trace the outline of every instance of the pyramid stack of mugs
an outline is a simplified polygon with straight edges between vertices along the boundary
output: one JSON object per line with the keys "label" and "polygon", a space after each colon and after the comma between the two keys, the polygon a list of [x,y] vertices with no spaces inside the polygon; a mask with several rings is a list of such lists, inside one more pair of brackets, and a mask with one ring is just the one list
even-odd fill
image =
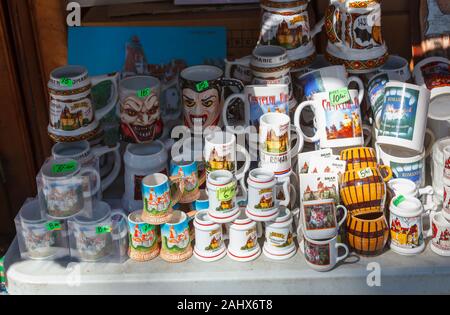
{"label": "pyramid stack of mugs", "polygon": [[[332,0],[323,20],[312,27],[308,0],[261,0],[261,35],[252,55],[225,63],[225,69],[209,65],[190,66],[180,72],[178,85],[182,105],[177,113],[166,118],[160,96],[165,87],[155,76],[133,76],[121,79],[118,74],[92,78],[82,66],[64,66],[53,71],[49,82],[50,108],[49,136],[57,143],[38,175],[38,198],[25,203],[16,219],[21,257],[32,259],[54,259],[69,255],[81,260],[93,262],[119,258],[143,262],[158,258],[177,264],[193,257],[204,262],[213,262],[223,258],[243,262],[253,261],[262,254],[269,260],[287,260],[300,255],[309,267],[318,271],[331,271],[352,252],[365,256],[382,255],[387,249],[402,255],[419,255],[429,243],[432,251],[441,256],[450,256],[450,138],[445,138],[450,122],[450,61],[437,57],[424,59],[410,72],[409,61],[399,56],[389,55],[381,33],[381,0]],[[102,146],[103,128],[100,119],[113,108],[117,108],[123,150]],[[115,210],[102,199],[102,193],[119,174],[123,156],[124,167],[122,209]],[[97,111],[91,93],[92,84],[110,80],[111,91],[107,106]],[[325,55],[317,55],[313,39],[323,29],[329,42]],[[431,155],[432,186],[427,186],[426,158]]]}

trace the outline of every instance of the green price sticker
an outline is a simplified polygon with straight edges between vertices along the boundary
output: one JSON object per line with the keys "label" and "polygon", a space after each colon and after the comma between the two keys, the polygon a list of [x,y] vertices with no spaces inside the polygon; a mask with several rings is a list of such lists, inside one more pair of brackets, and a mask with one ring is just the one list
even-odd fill
{"label": "green price sticker", "polygon": [[149,96],[151,92],[151,89],[150,88],[147,88],[140,90],[137,92],[137,96],[140,98],[145,98]]}
{"label": "green price sticker", "polygon": [[217,192],[217,199],[220,201],[230,201],[236,194],[236,183],[232,183],[232,184],[226,186],[218,189]]}
{"label": "green price sticker", "polygon": [[401,203],[405,201],[407,199],[402,195],[398,196],[393,202],[393,203],[396,207],[397,206]]}
{"label": "green price sticker", "polygon": [[96,234],[102,234],[111,233],[112,230],[110,226],[99,226],[97,227],[96,228]]}
{"label": "green price sticker", "polygon": [[66,78],[61,78],[59,82],[62,86],[71,87],[73,86],[73,80]]}
{"label": "green price sticker", "polygon": [[142,225],[141,229],[142,233],[146,234],[148,232],[151,230],[153,226],[149,224],[145,224],[143,225]]}
{"label": "green price sticker", "polygon": [[52,167],[52,173],[59,174],[59,173],[72,172],[76,170],[78,166],[78,164],[76,161],[72,161],[67,163],[61,164],[53,164]]}
{"label": "green price sticker", "polygon": [[209,84],[207,80],[206,80],[204,81],[203,81],[197,84],[196,85],[197,92],[201,92],[209,88]]}
{"label": "green price sticker", "polygon": [[46,225],[47,230],[50,231],[58,231],[62,229],[61,223],[58,221],[51,221],[53,222],[48,222]]}
{"label": "green price sticker", "polygon": [[331,105],[339,105],[351,101],[351,98],[349,93],[348,88],[343,88],[336,90],[332,91],[329,93],[329,97]]}

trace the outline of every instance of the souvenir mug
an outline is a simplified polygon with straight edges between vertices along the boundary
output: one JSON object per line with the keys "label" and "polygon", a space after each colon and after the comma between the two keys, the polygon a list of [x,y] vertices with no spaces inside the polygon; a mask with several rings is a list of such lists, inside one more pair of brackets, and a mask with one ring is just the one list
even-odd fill
{"label": "souvenir mug", "polygon": [[161,84],[158,78],[147,76],[134,76],[122,80],[119,85],[120,105],[120,113],[121,123],[120,127],[122,140],[131,143],[148,143],[160,137],[163,131],[163,123],[161,118],[160,105]]}
{"label": "souvenir mug", "polygon": [[432,199],[433,193],[433,189],[430,185],[423,188],[418,188],[416,184],[412,181],[407,179],[400,178],[396,178],[390,180],[387,184],[388,189],[392,192],[393,196],[391,197],[399,196],[401,195],[408,198],[416,198],[420,199],[421,197],[426,196],[424,204],[424,211],[436,210],[437,206],[435,204]]}
{"label": "souvenir mug", "polygon": [[[306,142],[314,143],[320,141],[320,148],[331,148],[357,146],[364,146],[363,128],[358,93],[356,90],[349,90],[350,101],[337,105],[331,105],[330,93],[326,92],[314,94],[312,100],[301,103],[297,108],[295,114],[294,122],[297,127],[301,129],[300,115],[306,107],[311,107],[314,113],[314,124],[317,131],[312,137],[308,136],[302,131],[304,137]],[[370,140],[366,139],[366,146]]]}
{"label": "souvenir mug", "polygon": [[[209,198],[209,206],[208,215],[213,222],[220,223],[227,223],[232,221],[239,216],[239,209],[238,202],[243,200],[237,200],[236,196],[237,192],[237,180],[231,172],[224,170],[220,170],[210,173],[207,179],[207,191]],[[241,185],[243,190],[246,192],[245,186]]]}
{"label": "souvenir mug", "polygon": [[397,253],[404,255],[413,255],[418,254],[424,250],[425,246],[422,218],[424,211],[421,201],[416,198],[408,197],[401,195],[392,199],[389,209],[390,209],[390,234],[391,238],[390,249]]}
{"label": "souvenir mug", "polygon": [[341,184],[340,194],[343,204],[348,211],[350,216],[354,216],[359,214],[363,214],[377,212],[383,212],[386,199],[386,184],[392,177],[392,173],[389,168],[384,168],[387,174],[383,175],[379,168],[368,167],[364,169],[347,171],[343,174]]}
{"label": "souvenir mug", "polygon": [[138,210],[133,212],[128,215],[129,243],[128,256],[133,260],[140,262],[148,261],[158,256],[160,252],[160,248],[158,238],[158,231],[157,226],[148,224],[142,220],[142,210]]}
{"label": "souvenir mug", "polygon": [[207,190],[201,189],[199,198],[193,202],[190,209],[193,210],[197,211],[201,211],[208,210],[209,208],[209,197],[206,191]]}
{"label": "souvenir mug", "polygon": [[294,216],[299,212],[298,209],[291,212],[291,211],[284,207],[281,207],[278,217],[271,221],[265,222],[265,242],[263,248],[264,255],[269,258],[275,260],[285,260],[294,256],[296,252],[296,246],[294,242],[295,233],[294,235],[292,224]]}
{"label": "souvenir mug", "polygon": [[365,147],[360,147],[356,148],[352,148],[341,151],[340,160],[345,161],[346,163],[346,170],[348,171],[364,169],[371,167],[375,168],[378,167],[377,159],[375,151],[373,148]]}
{"label": "souvenir mug", "polygon": [[[346,220],[347,214],[347,210],[344,206],[336,205],[335,199],[323,199],[325,200],[306,201],[302,201],[302,209],[301,214],[303,230],[303,235],[314,240],[323,240],[332,238],[337,235],[340,227]],[[341,209],[344,214],[339,223],[337,218],[339,209]]]}
{"label": "souvenir mug", "polygon": [[[41,213],[38,199],[24,203],[19,213],[21,230],[17,232],[22,234],[20,239],[19,237],[19,247],[21,244],[21,240],[23,238],[24,250],[20,249],[23,256],[25,253],[27,258],[36,259],[44,259],[54,257],[63,248],[68,248],[67,239],[67,227],[63,222],[51,220]],[[58,228],[53,229],[51,225],[57,223]]]}
{"label": "souvenir mug", "polygon": [[397,81],[408,82],[411,78],[411,73],[409,69],[409,61],[404,58],[400,56],[396,55],[390,55],[385,63],[379,70],[380,73],[384,73],[396,78]]}
{"label": "souvenir mug", "polygon": [[450,221],[450,179],[445,177],[443,179],[443,198],[442,213],[445,218]]}
{"label": "souvenir mug", "polygon": [[370,213],[351,215],[347,216],[347,241],[350,248],[358,254],[364,256],[375,256],[382,253],[388,241],[389,235],[389,225],[385,215],[382,211]]}
{"label": "souvenir mug", "polygon": [[194,220],[195,233],[195,237],[194,256],[201,261],[210,262],[219,260],[226,256],[226,249],[224,241],[224,237],[222,229],[222,225],[211,221],[208,216],[207,212],[203,211],[197,213]]}
{"label": "souvenir mug", "polygon": [[[338,243],[337,236],[330,239],[324,240],[312,240],[305,236],[301,244],[300,243],[300,248],[305,257],[306,262],[308,266],[317,271],[323,272],[328,271],[334,268],[338,262],[342,261],[348,256],[349,252],[348,246],[342,243]],[[338,248],[343,248],[345,251],[344,255],[338,256]]]}
{"label": "souvenir mug", "polygon": [[345,67],[341,65],[337,65],[335,66],[330,66],[312,71],[303,75],[296,80],[298,86],[304,90],[302,94],[306,99],[310,99],[314,94],[332,91],[347,87],[353,82],[358,85],[358,100],[360,105],[362,103],[364,95],[364,83],[356,76],[349,77]]}
{"label": "souvenir mug", "polygon": [[431,229],[430,233],[431,238],[430,247],[432,251],[441,256],[450,257],[450,222],[444,218],[441,213],[430,213]]}
{"label": "souvenir mug", "polygon": [[251,171],[247,180],[248,188],[248,199],[246,211],[246,215],[251,219],[255,221],[273,221],[278,215],[280,210],[280,206],[288,206],[290,202],[290,194],[288,188],[289,182],[286,180],[283,185],[284,196],[288,196],[282,201],[277,199],[276,188],[277,181],[273,172],[262,168],[258,168]]}
{"label": "souvenir mug", "polygon": [[234,79],[225,79],[223,71],[218,67],[207,65],[199,65],[186,68],[180,74],[180,81],[179,83],[182,96],[182,100],[184,111],[184,124],[196,134],[201,133],[206,127],[222,126],[221,116],[224,100],[224,87],[235,87],[242,91],[244,86],[241,81]]}
{"label": "souvenir mug", "polygon": [[115,221],[111,218],[115,216],[120,216],[123,220],[127,221],[127,216],[120,210],[111,210],[111,207],[106,203],[101,201],[95,204],[95,209],[91,215],[81,214],[74,216],[69,222],[69,228],[73,234],[73,241],[71,245],[71,255],[84,261],[97,261],[115,254],[115,248],[113,243],[118,240],[126,239],[128,231],[126,225],[123,225],[122,231],[118,226],[119,221]]}
{"label": "souvenir mug", "polygon": [[187,214],[178,210],[173,212],[170,220],[161,226],[161,236],[162,246],[160,254],[160,257],[167,262],[176,263],[184,261],[190,258],[193,253],[191,242],[191,238],[189,230],[189,223],[193,218],[196,212],[192,212]]}
{"label": "souvenir mug", "polygon": [[[242,63],[248,64],[248,66],[245,66],[226,59],[224,60],[225,64],[225,78],[232,79],[236,79],[242,82],[244,86],[250,85],[252,83],[253,77],[252,71],[249,66],[252,56],[251,55],[243,57],[244,61]],[[235,93],[239,93],[235,87],[231,87],[231,90]]]}
{"label": "souvenir mug", "polygon": [[[275,193],[277,199],[281,201],[285,201],[287,197],[290,201],[287,207],[290,208],[294,208],[297,203],[298,189],[295,187],[299,187],[299,178],[294,170],[284,175],[279,176],[275,175],[276,180]],[[284,189],[286,180],[288,183],[288,187],[289,197],[285,196],[285,189]]]}
{"label": "souvenir mug", "polygon": [[[91,198],[100,190],[100,175],[94,168],[88,167],[82,169],[79,163],[74,160],[68,159],[51,159],[44,164],[41,170],[41,181],[42,189],[41,200],[48,215],[53,218],[63,219],[71,217],[86,209],[87,204],[91,202]],[[95,183],[95,187],[91,187],[90,180],[91,176],[96,178]]]}
{"label": "souvenir mug", "polygon": [[450,145],[445,147],[444,147],[443,151],[444,155],[444,177],[450,179]]}
{"label": "souvenir mug", "polygon": [[124,161],[125,167],[124,180],[125,192],[122,198],[122,205],[127,211],[131,212],[135,210],[141,210],[143,206],[142,199],[142,187],[141,183],[143,178],[149,174],[158,173],[168,174],[168,153],[165,144],[158,140],[148,144],[128,144],[124,154]]}
{"label": "souvenir mug", "polygon": [[58,143],[53,146],[52,153],[53,158],[67,158],[75,160],[80,163],[82,168],[87,167],[93,167],[99,170],[100,168],[98,160],[101,157],[106,154],[113,153],[114,155],[114,164],[113,169],[106,177],[102,179],[102,191],[105,191],[114,181],[119,175],[121,168],[121,155],[119,151],[120,145],[118,144],[113,147],[104,146],[91,148],[88,141],[78,141],[80,142],[66,143]]}
{"label": "souvenir mug", "polygon": [[392,145],[411,149],[417,152],[422,152],[424,148],[424,144],[426,129],[428,108],[430,99],[430,92],[425,88],[406,83],[396,82],[387,82],[385,90],[385,98],[383,108],[381,115],[381,121],[377,141],[381,144]]}
{"label": "souvenir mug", "polygon": [[[55,69],[51,72],[48,84],[48,91],[50,96],[49,119],[48,133],[51,139],[56,142],[69,142],[93,139],[100,131],[99,121],[112,110],[116,104],[118,97],[117,87],[118,73],[107,75],[93,77],[89,77],[86,67],[75,65],[67,65]],[[98,110],[94,110],[94,105],[92,101],[91,90],[92,86],[104,81],[111,81],[111,95],[106,106]]]}
{"label": "souvenir mug", "polygon": [[323,23],[320,23],[311,30],[308,8],[309,1],[306,0],[278,1],[265,0],[261,2],[262,13],[261,30],[258,45],[277,45],[286,48],[293,67],[298,68],[303,67],[311,63],[314,59],[316,54],[313,39],[321,30]]}
{"label": "souvenir mug", "polygon": [[183,194],[179,202],[182,203],[190,203],[196,201],[200,196],[200,191],[199,187],[206,181],[206,171],[200,174],[198,170],[198,165],[196,161],[185,161],[182,156],[177,156],[172,159],[170,166],[170,174],[172,178],[177,178],[184,182],[184,189]]}
{"label": "souvenir mug", "polygon": [[[428,88],[431,92],[431,98],[433,98],[447,94],[447,98],[450,91],[450,60],[446,58],[442,57],[430,57],[426,58],[417,64],[414,69],[413,76],[416,84],[423,87]],[[437,115],[435,119],[450,119],[449,113],[446,118],[441,115]],[[431,111],[432,117],[434,112],[432,109]]]}
{"label": "souvenir mug", "polygon": [[356,0],[332,0],[325,14],[325,27],[328,39],[328,45],[326,55],[329,61],[334,64],[344,64],[350,73],[364,73],[371,72],[379,68],[385,63],[388,58],[387,48],[382,37],[381,26],[381,5],[379,0],[366,0],[362,1]]}
{"label": "souvenir mug", "polygon": [[432,184],[434,192],[434,201],[438,204],[442,204],[444,192],[443,188],[444,160],[444,156],[443,151],[445,147],[450,145],[450,137],[437,140],[433,146],[432,153],[432,158],[430,163],[431,167]]}
{"label": "souvenir mug", "polygon": [[256,222],[250,219],[246,216],[244,211],[241,211],[228,228],[229,237],[229,242],[227,254],[230,259],[241,262],[248,262],[257,258],[261,253],[261,249],[258,240],[263,235],[262,226]]}
{"label": "souvenir mug", "polygon": [[259,120],[262,115],[269,112],[274,112],[288,114],[289,112],[289,87],[285,84],[276,84],[272,85],[251,85],[245,86],[243,94],[234,94],[228,97],[225,102],[222,115],[225,126],[231,126],[231,125],[227,118],[227,114],[230,106],[236,99],[240,99],[244,107],[244,127],[251,126],[259,127]]}
{"label": "souvenir mug", "polygon": [[170,178],[163,174],[159,173],[155,173],[147,176],[142,179],[142,191],[143,207],[142,220],[148,224],[157,225],[163,224],[169,221],[172,215],[173,206],[179,202],[184,190],[184,182],[179,179]]}
{"label": "souvenir mug", "polygon": [[[205,137],[204,155],[205,167],[208,175],[212,172],[218,170],[226,170],[231,172],[236,176],[237,180],[241,180],[250,167],[250,157],[245,148],[238,144],[236,144],[236,139],[235,135],[227,132],[216,131],[208,134]],[[241,169],[237,170],[237,152],[241,153],[245,158],[245,162]]]}

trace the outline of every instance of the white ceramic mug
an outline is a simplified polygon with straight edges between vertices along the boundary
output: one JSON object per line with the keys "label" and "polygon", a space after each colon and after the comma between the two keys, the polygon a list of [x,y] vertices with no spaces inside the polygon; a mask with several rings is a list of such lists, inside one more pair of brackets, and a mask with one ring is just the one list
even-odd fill
{"label": "white ceramic mug", "polygon": [[450,221],[450,179],[445,177],[443,177],[443,200],[442,213],[445,218]]}
{"label": "white ceramic mug", "polygon": [[211,221],[208,216],[207,211],[201,211],[196,214],[194,221],[195,233],[195,238],[194,255],[198,260],[209,262],[216,261],[222,258],[226,255],[226,247],[224,241],[224,237],[222,229],[222,225]]}
{"label": "white ceramic mug", "polygon": [[432,186],[427,186],[423,188],[418,188],[416,184],[412,181],[407,179],[401,178],[396,178],[391,180],[387,183],[387,187],[394,193],[394,196],[398,196],[402,195],[406,197],[413,198],[419,198],[425,197],[424,206],[425,211],[433,210],[437,210],[437,205],[433,202],[432,198],[434,192]]}
{"label": "white ceramic mug", "polygon": [[[302,201],[301,213],[303,232],[308,238],[315,240],[323,240],[332,238],[337,235],[340,227],[346,220],[347,216],[347,210],[344,206],[338,205],[336,207],[335,199],[324,199],[326,200],[312,201]],[[337,210],[339,209],[343,210],[344,214],[340,221],[337,220]]]}
{"label": "white ceramic mug", "polygon": [[275,185],[276,187],[277,182],[275,175],[272,171],[261,168],[251,170],[247,179],[248,189],[248,198],[246,214],[249,218],[255,221],[272,221],[277,217],[281,206],[288,206],[290,202],[290,196],[288,188],[289,182],[286,180],[283,185],[284,196],[288,196],[282,201],[277,199],[276,190]]}
{"label": "white ceramic mug", "polygon": [[243,211],[240,211],[239,215],[228,227],[229,234],[228,257],[235,261],[246,262],[251,261],[257,258],[261,253],[261,249],[258,240],[262,235],[263,233],[261,225],[247,217]]}
{"label": "white ceramic mug", "polygon": [[386,62],[378,71],[381,73],[385,73],[389,75],[398,78],[395,80],[403,82],[408,82],[411,78],[411,73],[409,69],[409,61],[404,58],[400,56],[396,55],[390,55]]}
{"label": "white ceramic mug", "polygon": [[349,90],[351,101],[338,105],[331,105],[330,96],[329,92],[318,93],[313,95],[313,100],[303,102],[298,107],[295,113],[294,124],[301,129],[300,117],[303,110],[307,107],[311,107],[314,112],[314,124],[317,131],[312,137],[308,136],[302,132],[306,142],[314,143],[320,141],[320,148],[331,148],[357,146],[367,145],[370,139],[368,139],[364,142],[363,128],[358,93],[356,90]]}
{"label": "white ceramic mug", "polygon": [[265,242],[263,248],[264,255],[269,258],[275,260],[283,260],[288,259],[295,255],[296,251],[296,246],[294,242],[295,233],[293,231],[293,216],[297,215],[298,209],[292,212],[283,206],[279,211],[279,216],[272,221],[265,222]]}
{"label": "white ceramic mug", "polygon": [[443,190],[444,158],[443,150],[446,146],[450,145],[450,137],[448,137],[437,140],[433,146],[432,153],[432,158],[430,163],[431,167],[432,184],[434,192],[434,201],[438,204],[442,204],[443,200],[443,194],[444,194]]}
{"label": "white ceramic mug", "polygon": [[381,115],[381,122],[377,141],[381,144],[392,145],[407,148],[419,152],[423,152],[426,129],[427,116],[430,98],[430,92],[425,88],[406,83],[396,82],[387,82],[385,90],[385,98],[383,108]]}
{"label": "white ceramic mug", "polygon": [[446,220],[442,213],[433,213],[430,215],[431,227],[428,237],[429,235],[431,238],[430,247],[432,251],[441,256],[450,257],[450,221]]}
{"label": "white ceramic mug", "polygon": [[[338,243],[336,236],[331,239],[324,240],[320,241],[316,240],[312,240],[305,236],[303,236],[303,240],[300,245],[300,249],[304,254],[306,262],[308,266],[317,271],[323,272],[328,271],[334,268],[338,262],[342,261],[348,256],[349,252],[348,246],[342,243]],[[344,248],[345,252],[342,256],[338,256],[338,247]]]}

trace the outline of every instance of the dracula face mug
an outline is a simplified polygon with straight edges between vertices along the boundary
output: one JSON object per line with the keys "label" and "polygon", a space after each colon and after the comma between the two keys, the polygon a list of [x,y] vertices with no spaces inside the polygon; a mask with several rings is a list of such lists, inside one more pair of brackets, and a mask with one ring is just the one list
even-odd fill
{"label": "dracula face mug", "polygon": [[194,220],[195,234],[195,239],[194,256],[198,259],[202,261],[209,262],[216,261],[226,256],[226,249],[224,241],[224,237],[222,229],[222,225],[211,221],[208,216],[207,212],[203,211],[197,213]]}
{"label": "dracula face mug", "polygon": [[158,231],[157,226],[148,224],[142,220],[142,210],[138,210],[133,212],[128,215],[129,243],[128,256],[133,260],[141,262],[147,261],[151,260],[159,255],[160,249],[158,239]]}
{"label": "dracula face mug", "polygon": [[[48,89],[50,97],[49,118],[49,122],[48,130],[50,137],[56,142],[70,142],[91,139],[99,132],[99,125],[98,121],[111,111],[116,104],[118,97],[117,86],[118,74],[93,77],[89,77],[87,69],[82,66],[72,65],[68,65],[56,69],[51,72],[48,84]],[[111,92],[106,106],[96,111],[92,100],[91,89],[93,85],[96,85],[103,81],[111,81]]]}
{"label": "dracula face mug", "polygon": [[241,91],[244,89],[241,81],[234,79],[225,79],[223,76],[223,71],[218,67],[206,65],[199,65],[186,68],[180,73],[180,88],[182,95],[182,100],[184,111],[184,124],[195,133],[199,133],[207,127],[216,126],[221,126],[222,122],[220,118],[222,111],[224,99],[224,87],[236,87]]}
{"label": "dracula face mug", "polygon": [[120,101],[121,135],[123,141],[131,143],[148,143],[160,137],[163,131],[163,124],[160,111],[160,103],[161,83],[157,78],[149,76],[135,76],[124,79],[120,82],[119,89]]}
{"label": "dracula face mug", "polygon": [[142,218],[146,223],[156,225],[162,224],[168,222],[170,219],[172,214],[173,206],[178,203],[182,196],[184,189],[184,182],[178,178],[173,181],[163,174],[159,173],[146,176],[142,180],[142,197],[144,206],[143,209]]}
{"label": "dracula face mug", "polygon": [[[308,136],[303,133],[305,141],[313,143],[320,141],[320,148],[330,148],[356,146],[364,146],[363,128],[358,93],[355,89],[349,91],[350,100],[340,104],[332,104],[329,92],[319,93],[314,95],[313,100],[304,102],[300,104],[295,113],[294,123],[297,127],[301,129],[300,121],[300,117],[303,110],[307,107],[311,107],[314,113],[314,124],[317,131],[312,137]],[[371,140],[367,139],[366,144]]]}
{"label": "dracula face mug", "polygon": [[174,212],[169,221],[161,226],[161,237],[162,245],[160,257],[167,262],[176,263],[184,261],[190,258],[193,253],[189,228],[189,224],[196,212],[192,212],[187,214],[178,210]]}
{"label": "dracula face mug", "polygon": [[[41,170],[42,191],[41,195],[44,206],[49,216],[55,218],[67,218],[75,215],[85,209],[86,203],[91,202],[92,196],[97,194],[100,189],[100,183],[101,181],[99,173],[93,168],[81,168],[80,164],[74,160],[68,159],[52,159],[45,163]],[[90,180],[91,176],[96,178],[94,188],[90,184]]]}
{"label": "dracula face mug", "polygon": [[381,115],[381,121],[377,140],[381,144],[391,145],[408,148],[418,152],[422,152],[424,148],[424,144],[427,120],[427,116],[430,98],[430,92],[425,88],[410,84],[398,82],[390,82],[386,84],[384,105]]}
{"label": "dracula face mug", "polygon": [[258,168],[251,171],[247,180],[248,188],[248,200],[246,214],[250,219],[257,221],[272,221],[279,215],[279,206],[288,206],[290,202],[290,196],[288,187],[289,183],[287,179],[283,184],[283,191],[285,196],[288,196],[282,201],[277,199],[276,192],[276,187],[277,181],[273,172],[262,168]]}
{"label": "dracula face mug", "polygon": [[[325,240],[314,240],[307,238],[309,237],[304,236],[304,239],[300,245],[300,250],[304,253],[306,262],[308,266],[317,271],[323,272],[328,271],[334,268],[338,262],[342,261],[348,256],[349,252],[348,246],[342,243],[338,243],[336,236],[331,239]],[[344,248],[345,252],[342,256],[338,256],[338,247]]]}

